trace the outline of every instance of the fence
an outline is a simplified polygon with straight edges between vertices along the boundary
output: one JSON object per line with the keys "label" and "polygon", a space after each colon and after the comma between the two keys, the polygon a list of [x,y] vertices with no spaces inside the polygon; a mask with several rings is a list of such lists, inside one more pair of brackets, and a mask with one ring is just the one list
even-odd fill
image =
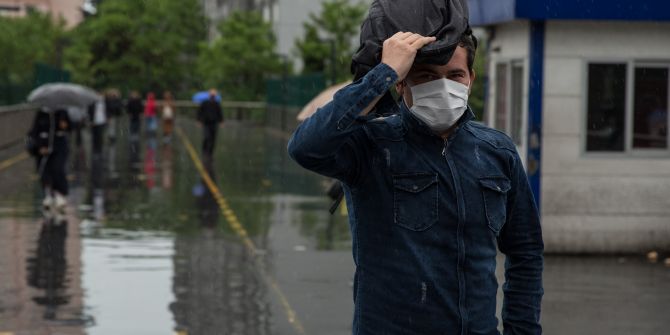
{"label": "fence", "polygon": [[0,107],[0,150],[22,141],[25,135],[28,131],[31,125],[37,107],[35,105],[25,104],[19,104],[21,105],[5,106]]}
{"label": "fence", "polygon": [[34,71],[32,74],[32,79],[18,81],[15,79],[11,79],[9,74],[0,75],[0,106],[18,104],[24,101],[32,89],[43,84],[53,82],[70,82],[70,76],[69,72],[57,68],[46,64],[38,63],[34,67]]}

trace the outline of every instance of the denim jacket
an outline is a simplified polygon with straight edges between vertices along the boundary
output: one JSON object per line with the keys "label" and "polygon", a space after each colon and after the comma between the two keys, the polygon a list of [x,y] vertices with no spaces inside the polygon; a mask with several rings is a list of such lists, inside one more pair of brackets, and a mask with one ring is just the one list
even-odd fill
{"label": "denim jacket", "polygon": [[334,99],[298,127],[288,144],[289,155],[303,167],[323,175],[339,179],[344,185],[353,242],[353,255],[356,266],[354,290],[355,311],[352,334],[499,334],[495,312],[498,283],[495,275],[497,248],[506,255],[503,311],[502,316],[504,334],[541,334],[540,309],[542,295],[543,243],[538,212],[523,166],[513,143],[506,135],[475,122],[469,109],[446,140],[432,134],[428,127],[415,118],[403,103],[383,99],[369,116],[360,116],[361,111],[396,82],[397,73],[385,64],[379,64],[364,77],[336,93]]}

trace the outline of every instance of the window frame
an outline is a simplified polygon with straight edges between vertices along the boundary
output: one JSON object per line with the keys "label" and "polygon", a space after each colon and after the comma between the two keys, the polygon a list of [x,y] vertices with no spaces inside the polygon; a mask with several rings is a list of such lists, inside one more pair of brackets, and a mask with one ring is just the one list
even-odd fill
{"label": "window frame", "polygon": [[[500,58],[495,60],[492,67],[495,74],[495,82],[496,86],[494,92],[492,114],[489,123],[492,128],[502,131],[514,141],[513,132],[513,119],[512,115],[513,111],[513,73],[515,68],[521,68],[521,91],[520,100],[521,110],[519,111],[521,119],[519,133],[519,143],[514,144],[519,148],[526,148],[527,139],[528,103],[528,71],[527,60],[519,57],[513,57],[511,58]],[[497,75],[497,69],[500,64],[506,65],[505,74],[506,96],[505,107],[507,114],[505,117],[505,124],[503,129],[498,128],[498,112],[497,107],[498,95],[500,91],[497,84],[498,80]]]}
{"label": "window frame", "polygon": [[[670,110],[670,59],[641,59],[619,58],[589,58],[584,61],[582,65],[582,91],[583,93],[580,131],[580,149],[582,157],[593,158],[666,158],[670,157],[670,133],[667,138],[668,143],[667,148],[663,149],[649,148],[633,148],[634,110],[635,69],[640,67],[653,68],[665,68],[669,70],[668,87],[668,106]],[[588,106],[589,94],[589,64],[604,64],[618,65],[622,64],[626,66],[626,91],[625,96],[626,102],[624,108],[624,120],[625,124],[624,135],[624,151],[587,151]],[[670,112],[666,121],[670,130]]]}

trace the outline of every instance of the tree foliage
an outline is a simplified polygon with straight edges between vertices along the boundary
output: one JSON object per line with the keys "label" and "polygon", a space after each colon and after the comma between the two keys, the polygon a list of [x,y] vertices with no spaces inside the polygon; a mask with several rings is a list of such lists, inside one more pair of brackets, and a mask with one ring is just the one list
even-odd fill
{"label": "tree foliage", "polygon": [[198,0],[147,0],[141,1],[107,0],[100,5],[98,14],[89,18],[75,29],[71,35],[71,44],[66,53],[66,68],[72,72],[74,80],[97,87],[116,86],[129,88],[158,90],[163,89],[179,90],[192,85],[195,79],[192,75],[198,51],[198,43],[206,38],[206,21]]}
{"label": "tree foliage", "polygon": [[231,14],[226,20],[222,21],[218,28],[220,36],[210,44],[201,44],[200,55],[198,62],[198,72],[203,79],[204,88],[211,87],[219,88],[224,98],[236,100],[263,100],[265,95],[265,79],[270,75],[280,73],[282,69],[282,60],[276,53],[276,39],[273,33],[271,24],[265,21],[259,13],[250,11],[239,11]]}
{"label": "tree foliage", "polygon": [[485,83],[487,79],[486,58],[486,41],[481,37],[475,56],[475,60],[473,66],[477,79],[473,82],[468,102],[474,112],[479,120],[482,120],[482,115],[484,114],[485,88]]}
{"label": "tree foliage", "polygon": [[30,10],[26,17],[14,18],[0,17],[0,47],[2,58],[0,65],[0,76],[11,83],[27,83],[33,80],[34,67],[36,63],[43,63],[58,67],[60,60],[60,51],[63,47],[63,40],[65,24],[63,20],[53,20],[49,15]]}
{"label": "tree foliage", "polygon": [[359,27],[367,8],[364,3],[350,4],[349,0],[332,0],[323,2],[321,12],[317,15],[311,12],[308,22],[303,23],[305,34],[302,39],[296,40],[295,45],[298,56],[303,60],[304,66],[303,72],[307,73],[314,72],[324,72],[330,78],[334,72],[337,82],[350,78],[350,62],[353,51],[352,42],[358,34]]}

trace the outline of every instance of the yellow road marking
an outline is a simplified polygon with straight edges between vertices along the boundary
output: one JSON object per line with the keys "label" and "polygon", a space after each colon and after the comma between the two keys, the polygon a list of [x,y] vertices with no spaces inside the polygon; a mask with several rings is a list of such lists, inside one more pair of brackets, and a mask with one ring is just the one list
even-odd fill
{"label": "yellow road marking", "polygon": [[[0,171],[4,170],[19,162],[28,158],[30,158],[29,157],[28,153],[24,152],[22,152],[22,153],[18,155],[1,162],[0,163]],[[4,335],[1,332],[0,335]]]}
{"label": "yellow road marking", "polygon": [[[229,225],[242,241],[248,250],[253,255],[259,255],[258,251],[255,245],[249,237],[247,232],[240,223],[238,218],[228,204],[227,200],[223,197],[219,189],[205,169],[196,151],[187,137],[180,127],[176,127],[176,133],[180,138],[202,178],[219,205],[222,213]],[[261,275],[266,282],[272,289],[279,299],[287,315],[288,320],[299,334],[305,334],[304,329],[297,317],[295,312],[290,305],[287,298],[280,288],[276,280],[266,273],[258,258],[255,258],[257,267]]]}

